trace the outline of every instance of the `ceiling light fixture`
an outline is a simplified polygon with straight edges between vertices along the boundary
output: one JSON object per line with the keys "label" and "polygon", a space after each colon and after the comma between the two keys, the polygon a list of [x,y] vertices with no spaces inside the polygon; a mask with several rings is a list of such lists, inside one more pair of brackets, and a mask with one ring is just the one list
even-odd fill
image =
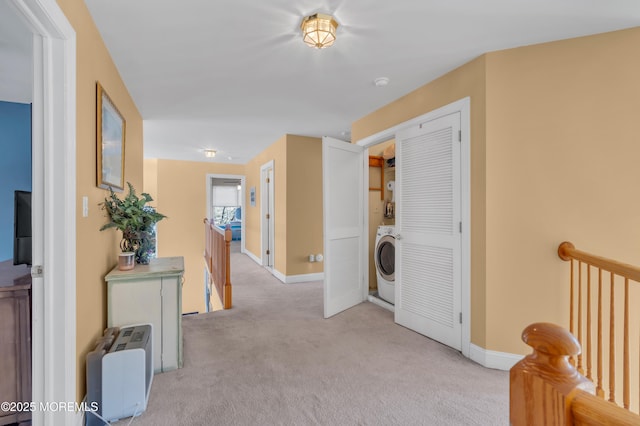
{"label": "ceiling light fixture", "polygon": [[215,157],[216,153],[216,151],[211,149],[205,149],[204,151],[205,155],[207,158],[211,158]]}
{"label": "ceiling light fixture", "polygon": [[317,13],[306,17],[302,20],[301,27],[303,36],[303,40],[308,46],[319,49],[330,47],[334,42],[336,38],[336,32],[338,25],[337,21],[330,15]]}

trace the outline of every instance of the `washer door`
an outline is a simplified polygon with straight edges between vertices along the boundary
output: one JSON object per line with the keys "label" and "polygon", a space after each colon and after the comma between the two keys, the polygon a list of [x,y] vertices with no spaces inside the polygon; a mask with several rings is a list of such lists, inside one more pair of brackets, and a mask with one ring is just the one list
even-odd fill
{"label": "washer door", "polygon": [[393,282],[395,279],[395,238],[390,235],[384,235],[379,241],[376,247],[375,259],[376,269],[383,279]]}

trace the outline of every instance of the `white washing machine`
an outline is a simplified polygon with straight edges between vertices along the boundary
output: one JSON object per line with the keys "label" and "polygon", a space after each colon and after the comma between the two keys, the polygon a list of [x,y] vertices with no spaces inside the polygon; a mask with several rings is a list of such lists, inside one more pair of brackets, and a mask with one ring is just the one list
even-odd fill
{"label": "white washing machine", "polygon": [[392,304],[395,304],[395,290],[394,286],[395,282],[395,226],[384,225],[379,227],[377,231],[374,255],[376,270],[378,293],[381,298]]}

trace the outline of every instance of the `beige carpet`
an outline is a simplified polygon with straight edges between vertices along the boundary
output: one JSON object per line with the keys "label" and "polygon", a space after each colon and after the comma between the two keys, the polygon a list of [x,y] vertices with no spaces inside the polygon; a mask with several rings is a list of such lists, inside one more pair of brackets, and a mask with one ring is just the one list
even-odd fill
{"label": "beige carpet", "polygon": [[184,318],[184,368],[155,376],[147,410],[131,425],[476,425],[508,425],[508,373],[484,368],[464,358],[460,353],[395,324],[392,313],[367,302],[361,304],[327,320],[322,318],[322,282],[284,285],[241,253],[232,258],[234,309]]}

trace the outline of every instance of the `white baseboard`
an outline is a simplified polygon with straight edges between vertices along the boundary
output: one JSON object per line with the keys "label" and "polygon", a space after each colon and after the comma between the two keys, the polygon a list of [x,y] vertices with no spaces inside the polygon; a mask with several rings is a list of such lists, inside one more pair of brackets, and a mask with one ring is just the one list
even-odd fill
{"label": "white baseboard", "polygon": [[524,358],[524,356],[515,354],[495,351],[485,349],[471,343],[470,348],[469,358],[485,367],[500,370],[508,371],[518,362]]}
{"label": "white baseboard", "polygon": [[285,277],[285,281],[284,282],[288,284],[297,283],[311,282],[316,281],[322,281],[324,278],[324,273],[313,273],[309,274],[291,275]]}
{"label": "white baseboard", "polygon": [[262,266],[262,262],[261,258],[258,257],[248,250],[244,250],[244,252],[243,253],[247,255],[250,259],[254,260],[258,265]]}
{"label": "white baseboard", "polygon": [[286,284],[286,276],[274,268],[272,269],[267,268],[277,279]]}
{"label": "white baseboard", "polygon": [[[282,273],[274,268],[264,268],[268,271],[277,278],[277,279],[286,284],[301,283],[305,282],[320,281],[324,279],[324,274],[322,273],[303,274],[297,275],[291,275],[287,276]],[[255,261],[258,265],[262,266],[262,260],[249,251],[245,249],[244,253],[251,259]]]}
{"label": "white baseboard", "polygon": [[305,282],[320,281],[324,279],[324,274],[322,273],[303,274],[297,275],[291,275],[287,276],[275,269],[271,269],[271,273],[282,282],[286,284],[303,283]]}

